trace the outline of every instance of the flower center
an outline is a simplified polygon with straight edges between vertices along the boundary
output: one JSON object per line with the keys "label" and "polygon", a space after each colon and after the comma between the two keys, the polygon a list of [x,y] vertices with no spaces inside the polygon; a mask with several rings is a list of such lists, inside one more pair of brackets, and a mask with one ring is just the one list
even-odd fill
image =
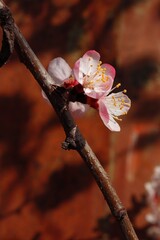
{"label": "flower center", "polygon": [[[85,88],[89,88],[93,90],[95,87],[96,86],[101,86],[103,83],[103,85],[107,82],[109,78],[106,74],[106,68],[105,68],[101,66],[102,62],[100,61],[99,61],[96,69],[94,71],[93,66],[93,65],[89,63],[89,66],[87,74],[84,74],[83,79],[84,79],[84,83],[83,84]],[[90,63],[91,59],[91,58],[89,58],[88,60]]]}
{"label": "flower center", "polygon": [[[127,113],[126,108],[130,107],[131,105],[128,101],[127,103],[125,97],[116,97],[113,95],[111,100],[113,105],[120,110],[122,110],[121,115],[126,115]],[[122,119],[118,117],[113,114],[112,114],[114,118],[121,121]],[[125,93],[128,91],[124,90],[123,89],[123,93]]]}
{"label": "flower center", "polygon": [[[121,111],[124,107],[128,107],[129,106],[130,108],[130,103],[125,102],[125,98],[121,97],[120,97],[116,99],[115,96],[112,96],[112,102],[115,107],[118,107]],[[126,114],[126,112],[123,113]]]}
{"label": "flower center", "polygon": [[[124,90],[116,94],[112,94],[107,96],[108,101],[107,101],[110,106],[110,109],[120,110],[121,115],[125,115],[127,114],[127,110],[131,105],[131,104],[128,99],[125,95],[122,94],[127,92],[127,91],[125,88]],[[122,119],[117,116],[116,111],[114,115],[114,113],[112,113],[113,118],[117,120],[122,121]],[[121,85],[121,83],[118,83],[115,87],[110,90],[109,94],[115,89],[120,87]]]}

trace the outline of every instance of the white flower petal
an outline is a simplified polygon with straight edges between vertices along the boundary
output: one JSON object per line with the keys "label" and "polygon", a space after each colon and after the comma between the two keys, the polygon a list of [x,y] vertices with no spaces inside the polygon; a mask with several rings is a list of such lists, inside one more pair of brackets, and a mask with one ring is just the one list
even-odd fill
{"label": "white flower petal", "polygon": [[113,115],[109,114],[109,120],[106,126],[112,131],[116,131],[116,132],[120,131],[120,126],[115,120],[112,116]]}
{"label": "white flower petal", "polygon": [[80,61],[80,72],[81,70],[84,74],[89,75],[95,72],[99,63],[100,58],[100,54],[94,50],[89,50],[91,51],[87,51],[83,56]]}
{"label": "white flower petal", "polygon": [[107,108],[106,103],[104,100],[104,98],[102,98],[98,101],[99,107],[99,113],[102,120],[106,127],[110,129],[112,131],[120,131],[120,127],[118,123],[116,122],[112,116],[113,115],[109,113]]}
{"label": "white flower petal", "polygon": [[105,74],[111,76],[114,80],[116,73],[115,68],[109,64],[108,64],[105,63],[101,65],[101,67],[106,69],[106,70]]}
{"label": "white flower petal", "polygon": [[72,71],[70,67],[64,59],[60,57],[54,59],[49,63],[48,70],[49,73],[53,79],[53,84],[62,85],[64,81],[65,80],[69,78],[71,74]]}
{"label": "white flower petal", "polygon": [[156,219],[157,220],[155,216],[156,215],[151,214],[147,214],[146,217],[147,222],[151,223],[152,224],[156,223]]}
{"label": "white flower petal", "polygon": [[74,66],[73,71],[74,76],[77,81],[82,85],[83,85],[84,80],[83,76],[83,72],[81,71],[80,70],[80,61],[82,59],[80,59],[78,60],[77,60]]}
{"label": "white flower petal", "polygon": [[159,178],[160,180],[160,166],[156,166],[154,169],[154,176],[155,178]]}
{"label": "white flower petal", "polygon": [[130,108],[131,104],[131,100],[129,99],[127,95],[126,96],[123,92],[119,92],[117,93],[113,93],[105,97],[107,99],[105,99],[108,110],[113,116],[118,116],[126,114]]}
{"label": "white flower petal", "polygon": [[154,196],[155,194],[155,190],[152,183],[150,182],[148,182],[144,185],[147,192],[150,198]]}
{"label": "white flower petal", "polygon": [[89,105],[80,103],[81,102],[69,102],[69,109],[74,117],[79,117],[81,116],[89,109]]}

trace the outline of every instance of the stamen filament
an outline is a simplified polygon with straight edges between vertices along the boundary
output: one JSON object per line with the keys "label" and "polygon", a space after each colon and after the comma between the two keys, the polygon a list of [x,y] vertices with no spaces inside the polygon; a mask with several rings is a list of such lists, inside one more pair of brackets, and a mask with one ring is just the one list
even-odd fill
{"label": "stamen filament", "polygon": [[115,89],[120,87],[121,85],[121,83],[118,83],[117,85],[110,90],[110,93]]}

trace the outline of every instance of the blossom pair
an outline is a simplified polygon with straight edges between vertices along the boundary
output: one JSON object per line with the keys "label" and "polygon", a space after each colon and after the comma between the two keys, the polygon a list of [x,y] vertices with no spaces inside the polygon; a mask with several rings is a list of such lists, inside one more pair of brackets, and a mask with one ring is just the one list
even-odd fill
{"label": "blossom pair", "polygon": [[[93,107],[99,111],[99,114],[103,122],[110,130],[115,131],[120,131],[120,125],[114,120],[122,120],[118,117],[127,113],[131,105],[131,101],[124,92],[112,93],[113,89],[113,84],[116,72],[114,68],[109,64],[103,64],[100,60],[100,54],[94,50],[90,50],[85,53],[79,60],[78,58],[72,70],[64,59],[59,57],[52,60],[49,65],[48,71],[52,78],[54,84],[68,88],[73,88],[76,86],[80,85],[81,89],[86,97],[86,105],[79,102],[70,102],[69,107],[70,111],[77,114],[81,114],[88,110],[89,106]],[[119,83],[115,88],[120,86]]]}

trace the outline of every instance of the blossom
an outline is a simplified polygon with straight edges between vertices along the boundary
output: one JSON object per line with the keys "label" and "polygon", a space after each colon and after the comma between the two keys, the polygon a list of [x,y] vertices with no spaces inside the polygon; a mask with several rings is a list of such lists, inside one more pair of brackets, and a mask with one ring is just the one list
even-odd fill
{"label": "blossom", "polygon": [[[119,117],[119,116],[127,114],[128,111],[131,105],[131,101],[130,100],[124,92],[127,92],[124,90],[123,92],[113,93],[112,93],[108,95],[103,95],[98,101],[98,106],[99,114],[102,120],[106,127],[107,127],[112,131],[120,131],[120,127],[116,120],[121,120]],[[118,84],[117,87],[119,86]]]}
{"label": "blossom", "polygon": [[[55,58],[50,62],[48,67],[48,71],[51,76],[53,80],[54,81],[50,84],[55,84],[59,86],[69,87],[73,87],[77,85],[78,83],[74,78],[72,72],[72,70],[68,64],[63,58],[59,57],[58,57],[56,58]],[[87,104],[83,104],[79,102],[69,102],[69,109],[72,113],[75,116],[79,116],[86,112],[87,111],[89,107]],[[48,99],[44,92],[42,90],[42,94],[45,99],[48,100]]]}
{"label": "blossom", "polygon": [[154,172],[151,181],[146,183],[145,186],[145,187],[147,194],[148,203],[149,203],[152,210],[152,213],[148,214],[147,213],[146,220],[149,222],[154,224],[158,224],[160,227],[160,212],[159,208],[160,200],[160,166],[156,166],[154,169]]}
{"label": "blossom", "polygon": [[73,70],[74,75],[76,79],[83,87],[84,91],[86,95],[93,98],[98,99],[108,92],[111,88],[112,87],[115,75],[115,69],[109,64],[103,64],[100,60],[100,54],[94,50],[90,50],[85,53],[82,57],[82,58],[78,59],[75,64]]}
{"label": "blossom", "polygon": [[[94,50],[90,50],[85,53],[82,57],[78,59],[74,65],[73,70],[69,66],[64,59],[59,57],[52,60],[49,65],[48,71],[54,82],[50,84],[55,84],[59,86],[63,86],[65,88],[73,88],[72,94],[79,96],[85,95],[85,101],[79,98],[71,98],[73,102],[69,102],[69,107],[70,111],[76,115],[80,115],[86,112],[90,106],[98,110],[101,118],[106,127],[107,127],[112,131],[120,131],[120,127],[116,120],[122,120],[118,117],[127,113],[131,105],[131,101],[130,100],[125,93],[126,90],[116,93],[112,93],[112,91],[120,86],[118,83],[115,88],[112,88],[116,72],[114,68],[110,64],[104,63],[103,65],[100,59],[100,54]],[[83,102],[83,104],[80,102],[74,102],[74,100],[77,99]]]}

